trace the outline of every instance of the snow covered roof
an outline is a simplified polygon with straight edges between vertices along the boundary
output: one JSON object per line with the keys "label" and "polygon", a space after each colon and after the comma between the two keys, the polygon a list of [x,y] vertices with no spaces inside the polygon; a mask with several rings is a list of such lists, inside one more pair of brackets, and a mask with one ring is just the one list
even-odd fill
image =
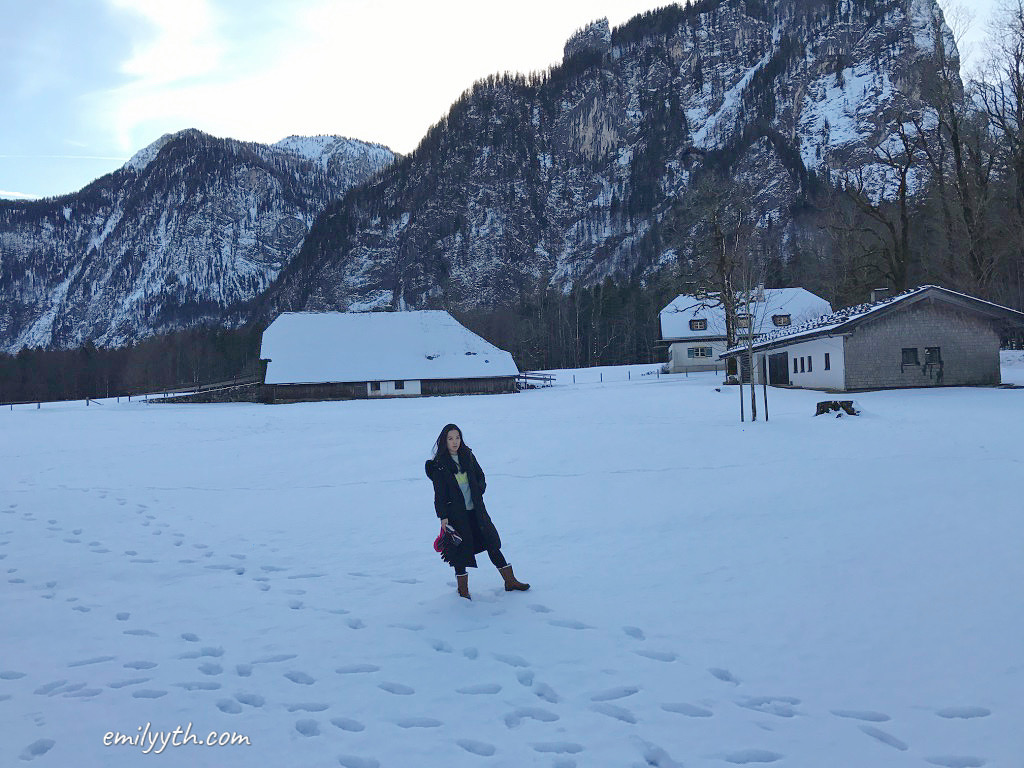
{"label": "snow covered roof", "polygon": [[[1019,323],[1024,321],[1024,314],[1000,305],[934,285],[923,285],[872,303],[864,303],[843,309],[797,326],[786,329],[780,329],[767,334],[753,345],[753,349],[761,349],[797,341],[803,341],[813,337],[845,332],[869,316],[890,309],[895,305],[924,298],[926,294],[935,294],[963,302],[975,308],[989,313],[1002,315]],[[736,346],[725,354],[741,349]]]}
{"label": "snow covered roof", "polygon": [[270,359],[266,380],[267,384],[449,379],[515,376],[519,373],[510,353],[499,349],[464,327],[445,311],[425,310],[421,311],[352,313],[330,312],[291,312],[280,315],[263,333],[260,357]]}
{"label": "snow covered roof", "polygon": [[[716,297],[700,298],[689,295],[679,295],[660,312],[661,336],[663,340],[679,340],[721,338],[726,337],[725,314]],[[832,311],[831,305],[824,299],[802,288],[792,288],[764,289],[762,300],[751,305],[751,317],[754,334],[766,333],[776,328],[772,316],[788,314],[791,325],[799,325]],[[690,320],[707,320],[706,328],[701,330],[690,330]]]}

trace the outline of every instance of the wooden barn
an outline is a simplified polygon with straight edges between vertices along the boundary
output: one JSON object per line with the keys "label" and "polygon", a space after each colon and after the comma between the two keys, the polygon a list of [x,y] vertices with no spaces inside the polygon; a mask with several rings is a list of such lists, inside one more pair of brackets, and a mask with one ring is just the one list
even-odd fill
{"label": "wooden barn", "polygon": [[[752,345],[754,382],[774,385],[837,391],[915,387],[998,385],[1001,380],[999,349],[1001,340],[1024,327],[1024,313],[935,285],[919,287],[877,302],[851,307],[799,326],[766,335]],[[746,349],[741,347],[725,352],[724,359],[746,357]]]}
{"label": "wooden barn", "polygon": [[286,312],[275,319],[262,335],[261,357],[265,362],[265,377],[258,398],[267,404],[320,400],[427,396],[431,395],[511,393],[517,391],[516,381],[519,371],[509,352],[503,351],[465,328],[444,310],[351,313],[335,312]]}

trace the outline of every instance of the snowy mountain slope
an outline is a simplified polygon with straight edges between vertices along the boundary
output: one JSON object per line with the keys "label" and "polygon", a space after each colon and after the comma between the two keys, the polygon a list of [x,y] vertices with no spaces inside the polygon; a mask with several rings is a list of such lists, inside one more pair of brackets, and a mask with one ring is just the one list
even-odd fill
{"label": "snowy mountain slope", "polygon": [[[990,388],[858,394],[862,417],[814,417],[815,392],[770,390],[770,422],[740,424],[736,388],[717,389],[717,375],[644,376],[634,368],[629,382],[623,370],[565,372],[595,382],[503,396],[268,406],[58,405],[0,411],[0,561],[4,631],[0,639],[0,764],[136,766],[151,759],[170,766],[339,765],[349,768],[421,766],[828,766],[836,768],[1015,765],[1020,760],[1024,623],[1019,496],[1021,392]],[[528,593],[507,594],[486,558],[470,576],[472,603],[456,597],[451,572],[429,546],[438,528],[422,463],[442,424],[457,421],[488,475],[487,502],[517,575],[533,585]],[[203,740],[212,731],[246,735],[252,746],[196,747],[105,746],[107,732],[137,736],[149,723],[150,734],[188,727]]]}
{"label": "snowy mountain slope", "polygon": [[393,161],[394,156],[387,148],[338,137],[291,138],[270,146],[220,139],[192,130],[166,135],[132,157],[121,170],[100,179],[78,193],[47,201],[0,203],[0,350],[14,353],[23,346],[68,347],[90,340],[101,346],[117,346],[160,332],[206,322],[233,324],[232,311],[261,294],[296,253],[316,215],[329,202]]}
{"label": "snowy mountain slope", "polygon": [[673,235],[664,225],[676,206],[698,194],[692,182],[711,168],[730,167],[745,186],[743,203],[772,221],[782,255],[787,256],[794,238],[793,214],[815,178],[834,178],[838,172],[863,173],[875,198],[891,191],[892,179],[873,154],[872,146],[892,140],[899,126],[914,116],[927,122],[928,108],[920,99],[933,68],[937,40],[954,57],[956,48],[934,0],[705,0],[685,9],[675,5],[639,17],[612,31],[605,20],[588,27],[567,44],[563,63],[544,77],[491,79],[477,83],[426,137],[420,147],[366,188],[331,205],[317,221],[301,253],[270,292],[270,313],[282,309],[417,307],[440,303],[464,309],[514,303],[542,288],[593,284],[611,276],[648,278],[678,256],[666,243]]}

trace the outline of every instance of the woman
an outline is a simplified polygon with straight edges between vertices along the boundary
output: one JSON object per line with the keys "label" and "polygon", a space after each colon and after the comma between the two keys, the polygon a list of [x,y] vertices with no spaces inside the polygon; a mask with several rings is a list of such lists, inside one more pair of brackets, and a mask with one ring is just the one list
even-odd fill
{"label": "woman", "polygon": [[451,526],[462,542],[448,552],[451,565],[455,568],[458,592],[461,597],[470,599],[467,567],[477,567],[475,554],[487,551],[488,555],[503,577],[506,591],[526,591],[530,585],[518,581],[500,550],[501,544],[500,538],[486,510],[483,500],[486,483],[484,474],[474,455],[462,438],[461,430],[455,424],[447,424],[437,438],[432,459],[426,461],[425,470],[434,487],[434,504],[436,513],[443,526]]}

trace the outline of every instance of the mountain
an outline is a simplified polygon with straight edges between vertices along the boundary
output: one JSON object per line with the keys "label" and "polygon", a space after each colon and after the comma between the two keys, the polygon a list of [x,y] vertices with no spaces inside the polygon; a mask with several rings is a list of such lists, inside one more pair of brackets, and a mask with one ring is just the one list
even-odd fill
{"label": "mountain", "polygon": [[24,347],[74,347],[88,340],[100,346],[120,346],[157,333],[205,323],[237,324],[230,313],[262,294],[297,253],[315,219],[325,206],[394,161],[395,155],[385,147],[334,136],[290,137],[270,146],[217,138],[194,129],[164,136],[135,155],[122,168],[69,195],[38,201],[0,201],[0,350],[15,352]]}
{"label": "mountain", "polygon": [[875,199],[893,190],[892,174],[874,154],[911,118],[929,119],[922,97],[936,68],[937,49],[956,57],[955,44],[935,0],[706,0],[684,7],[673,5],[639,16],[613,31],[605,19],[583,28],[566,43],[562,64],[540,75],[491,77],[474,85],[429,132],[416,151],[330,206],[319,216],[299,253],[266,295],[262,310],[268,317],[284,309],[484,308],[521,306],[541,291],[596,285],[608,278],[643,282],[686,259],[687,223],[678,213],[712,169],[727,168],[741,202],[771,223],[775,245],[785,260],[801,234],[795,216],[818,181],[835,179],[838,171],[862,175]]}

